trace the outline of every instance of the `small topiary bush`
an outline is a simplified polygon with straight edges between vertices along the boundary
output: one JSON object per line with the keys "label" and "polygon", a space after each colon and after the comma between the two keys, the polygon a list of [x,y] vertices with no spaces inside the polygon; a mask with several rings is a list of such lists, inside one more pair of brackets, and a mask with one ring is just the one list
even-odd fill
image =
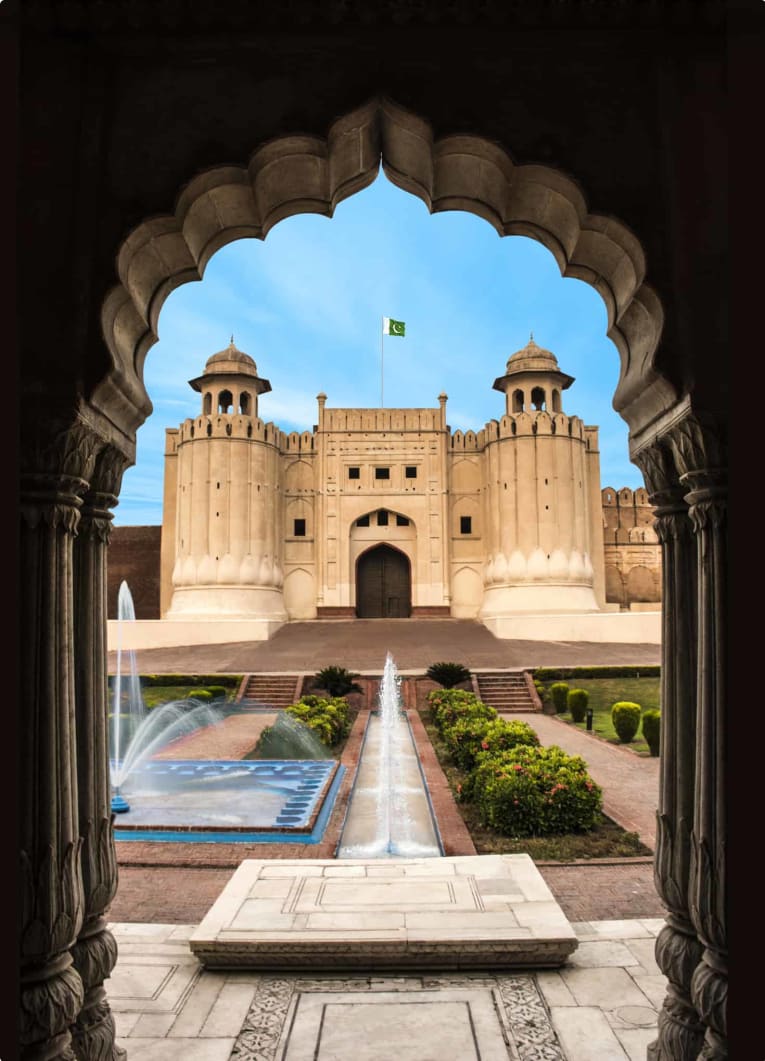
{"label": "small topiary bush", "polygon": [[426,676],[432,680],[437,682],[444,688],[450,689],[470,679],[470,672],[468,668],[462,664],[453,662],[438,662],[431,665],[426,672]]}
{"label": "small topiary bush", "polygon": [[571,715],[572,719],[575,723],[580,723],[585,721],[587,707],[589,700],[589,693],[583,689],[575,688],[577,689],[569,689],[567,696],[567,702],[568,710]]}
{"label": "small topiary bush", "polygon": [[562,715],[567,709],[567,700],[569,689],[568,683],[563,682],[555,682],[550,685],[549,690],[552,701],[557,713]]}
{"label": "small topiary bush", "polygon": [[626,701],[620,701],[613,705],[611,711],[612,723],[621,743],[628,743],[633,740],[638,730],[641,719],[641,705]]}
{"label": "small topiary bush", "polygon": [[218,685],[210,685],[206,688],[212,699],[226,699],[228,695],[228,691],[224,686]]}
{"label": "small topiary bush", "polygon": [[657,757],[660,753],[660,728],[661,712],[656,709],[648,709],[643,713],[642,720],[642,734],[648,745],[652,757]]}
{"label": "small topiary bush", "polygon": [[589,775],[584,760],[578,756],[569,756],[556,746],[542,747],[520,746],[510,750],[481,757],[472,777],[471,792],[484,824],[503,835],[517,837],[552,835],[591,830],[599,822],[602,808],[602,791]]}
{"label": "small topiary bush", "polygon": [[187,694],[187,698],[207,702],[213,699],[211,692],[207,689],[198,688],[196,689],[190,689]]}

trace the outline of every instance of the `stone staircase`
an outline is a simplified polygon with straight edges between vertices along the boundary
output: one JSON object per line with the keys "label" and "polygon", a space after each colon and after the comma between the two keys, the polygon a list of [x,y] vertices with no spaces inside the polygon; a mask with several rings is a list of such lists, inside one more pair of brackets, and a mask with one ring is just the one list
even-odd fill
{"label": "stone staircase", "polygon": [[474,673],[478,688],[478,695],[483,702],[495,708],[500,714],[513,713],[525,713],[539,711],[530,692],[524,671],[504,671],[506,672]]}
{"label": "stone staircase", "polygon": [[245,675],[236,700],[244,705],[244,701],[255,701],[261,705],[278,708],[285,708],[296,702],[299,697],[302,684],[302,675],[273,675],[256,673]]}

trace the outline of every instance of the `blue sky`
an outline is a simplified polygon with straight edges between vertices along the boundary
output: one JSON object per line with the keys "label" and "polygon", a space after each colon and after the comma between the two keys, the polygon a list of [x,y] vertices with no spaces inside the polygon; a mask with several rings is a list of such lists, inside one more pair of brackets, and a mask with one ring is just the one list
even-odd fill
{"label": "blue sky", "polygon": [[138,432],[136,465],[126,471],[114,522],[119,526],[160,524],[162,519],[164,431],[201,412],[201,397],[187,382],[202,373],[207,358],[227,346],[230,338],[256,361],[259,374],[270,380],[273,391],[260,397],[259,414],[286,431],[311,429],[317,419],[317,393],[327,393],[327,406],[379,407],[381,403],[381,318],[386,315],[406,323],[406,336],[384,338],[384,406],[436,407],[440,391],[448,393],[447,420],[452,429],[478,429],[504,412],[504,395],[491,389],[494,379],[504,374],[506,359],[526,344],[533,330],[535,342],[556,354],[561,370],[576,378],[563,397],[564,411],[600,428],[601,487],[641,486],[643,478],[628,458],[627,426],[611,405],[618,377],[618,353],[606,334],[606,310],[600,296],[584,282],[562,278],[551,254],[540,244],[523,237],[500,238],[488,223],[468,213],[452,211],[431,215],[421,200],[395,187],[381,174],[372,186],[340,203],[332,219],[308,213],[278,223],[264,240],[238,240],[219,251],[208,264],[203,281],[182,286],[167,298],[159,318],[159,339],[145,359],[145,383],[155,410]]}

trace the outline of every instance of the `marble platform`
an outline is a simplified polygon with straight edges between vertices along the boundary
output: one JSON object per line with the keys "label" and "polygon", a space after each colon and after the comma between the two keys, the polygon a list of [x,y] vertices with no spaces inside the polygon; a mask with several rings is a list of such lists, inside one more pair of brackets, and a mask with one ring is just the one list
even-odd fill
{"label": "marble platform", "polygon": [[528,854],[362,860],[247,860],[242,862],[219,897],[189,940],[190,950],[208,968],[244,968],[273,971],[296,970],[331,971],[361,969],[385,970],[438,968],[444,970],[551,968],[562,966],[578,944],[573,929]]}

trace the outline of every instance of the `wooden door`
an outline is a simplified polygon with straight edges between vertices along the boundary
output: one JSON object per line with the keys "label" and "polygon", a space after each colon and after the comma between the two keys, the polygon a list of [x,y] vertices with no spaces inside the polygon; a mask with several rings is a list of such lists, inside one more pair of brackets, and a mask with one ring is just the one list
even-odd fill
{"label": "wooden door", "polygon": [[357,563],[357,580],[356,584],[357,616],[361,618],[408,618],[411,611],[411,577],[409,560],[402,552],[387,545],[379,545],[363,553]]}

